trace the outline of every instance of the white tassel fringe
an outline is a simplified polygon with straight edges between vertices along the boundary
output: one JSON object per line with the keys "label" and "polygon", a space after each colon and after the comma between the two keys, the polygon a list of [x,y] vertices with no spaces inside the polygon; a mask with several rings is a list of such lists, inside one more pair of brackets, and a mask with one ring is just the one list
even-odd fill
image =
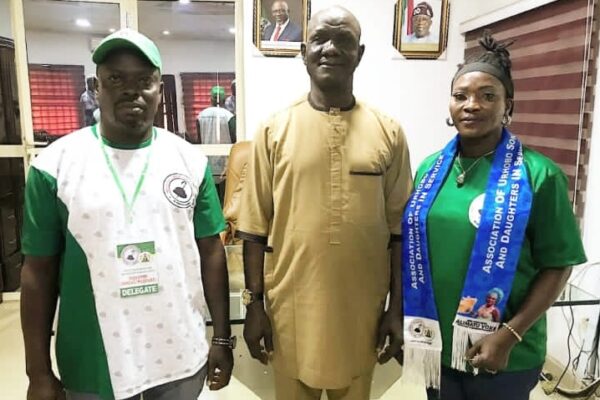
{"label": "white tassel fringe", "polygon": [[[452,349],[452,368],[460,371],[467,372],[466,365],[467,367],[467,360],[465,354],[469,348],[479,340],[486,336],[488,334],[477,333],[471,332],[469,329],[454,325]],[[477,370],[475,367],[475,374],[477,374]]]}
{"label": "white tassel fringe", "polygon": [[405,345],[403,372],[402,371],[403,378],[414,384],[423,385],[429,388],[439,389],[441,377],[441,351],[410,347]]}

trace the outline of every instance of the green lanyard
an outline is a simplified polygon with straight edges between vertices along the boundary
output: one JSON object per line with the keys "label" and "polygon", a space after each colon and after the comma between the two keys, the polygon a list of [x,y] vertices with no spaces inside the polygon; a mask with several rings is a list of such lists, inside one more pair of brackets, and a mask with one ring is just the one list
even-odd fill
{"label": "green lanyard", "polygon": [[131,201],[129,201],[126,194],[118,173],[110,159],[100,132],[96,132],[96,128],[94,131],[97,135],[100,142],[102,151],[107,165],[112,175],[114,181],[118,188],[126,207],[128,223],[132,223],[133,218],[132,213],[134,205],[143,184],[148,167],[151,153],[153,139],[156,137],[156,131],[154,126],[148,150],[143,168],[139,178],[138,179]]}

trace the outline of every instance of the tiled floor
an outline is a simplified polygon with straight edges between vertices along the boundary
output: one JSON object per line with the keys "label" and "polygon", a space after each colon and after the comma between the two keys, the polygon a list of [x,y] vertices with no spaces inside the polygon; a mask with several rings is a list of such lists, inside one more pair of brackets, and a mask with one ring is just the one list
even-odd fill
{"label": "tiled floor", "polygon": [[[18,301],[11,301],[0,304],[0,400],[24,400],[27,387],[27,379],[25,375],[24,354],[20,328],[19,305]],[[271,369],[251,359],[244,344],[241,341],[235,353],[235,363],[234,376],[230,385],[221,391],[217,392],[204,391],[199,400],[274,400]],[[400,367],[394,362],[390,362],[384,366],[377,366],[374,379],[371,399],[392,400],[404,399],[411,400],[425,400],[425,394],[423,388],[406,385],[399,379],[401,371]],[[531,400],[554,399],[560,399],[560,396],[546,397],[538,386],[532,395]],[[235,325],[234,334],[241,338],[241,326]]]}

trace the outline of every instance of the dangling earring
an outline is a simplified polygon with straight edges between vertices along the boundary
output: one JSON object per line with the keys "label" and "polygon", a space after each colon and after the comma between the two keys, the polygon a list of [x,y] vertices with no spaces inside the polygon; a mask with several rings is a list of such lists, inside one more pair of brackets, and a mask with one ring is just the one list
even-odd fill
{"label": "dangling earring", "polygon": [[509,126],[510,125],[512,121],[512,117],[509,115],[505,114],[502,119],[502,125],[507,126]]}
{"label": "dangling earring", "polygon": [[447,117],[445,121],[447,125],[447,126],[452,127],[454,126],[454,124],[451,118],[449,117]]}

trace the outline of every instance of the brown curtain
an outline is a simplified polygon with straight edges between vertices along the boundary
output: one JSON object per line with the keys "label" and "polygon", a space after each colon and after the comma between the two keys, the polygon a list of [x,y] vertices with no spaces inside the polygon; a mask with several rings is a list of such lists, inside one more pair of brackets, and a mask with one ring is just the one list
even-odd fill
{"label": "brown curtain", "polygon": [[597,45],[597,22],[594,18],[598,0],[560,0],[467,33],[465,57],[471,56],[479,50],[477,39],[481,37],[484,29],[490,29],[495,38],[501,41],[516,39],[510,48],[515,86],[515,107],[511,129],[527,146],[540,152],[554,160],[568,176],[570,193],[578,216],[583,215],[593,104],[593,94]]}

